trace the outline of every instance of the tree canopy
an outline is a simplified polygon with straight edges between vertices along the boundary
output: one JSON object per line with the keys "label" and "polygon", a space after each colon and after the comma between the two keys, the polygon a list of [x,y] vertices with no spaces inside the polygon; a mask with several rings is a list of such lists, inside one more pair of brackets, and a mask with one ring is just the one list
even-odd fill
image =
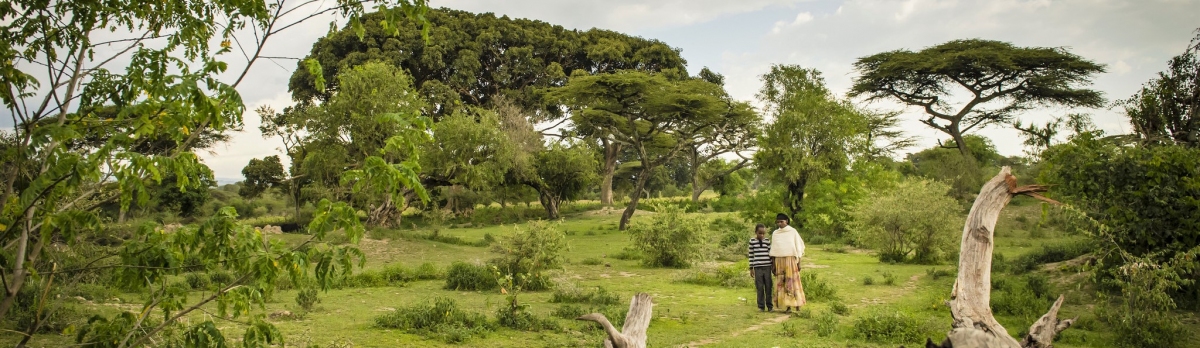
{"label": "tree canopy", "polygon": [[1200,146],[1200,33],[1189,44],[1185,52],[1172,58],[1168,63],[1167,71],[1159,72],[1158,76],[1148,82],[1133,96],[1121,102],[1136,134],[1146,142],[1155,143],[1177,144],[1195,147]]}
{"label": "tree canopy", "polygon": [[800,222],[796,217],[803,209],[806,188],[825,177],[845,169],[855,151],[864,148],[867,120],[863,114],[847,102],[836,100],[825,86],[818,71],[793,65],[775,65],[762,77],[764,84],[758,95],[765,105],[766,116],[774,121],[765,126],[765,130],[758,142],[761,149],[753,155],[757,168],[763,173],[785,186],[784,200],[794,223]]}
{"label": "tree canopy", "polygon": [[[950,136],[955,140],[961,154],[968,155],[967,143],[962,141],[963,134],[992,125],[1009,123],[1018,112],[1042,105],[1059,105],[1073,107],[1099,107],[1105,103],[1101,92],[1080,87],[1090,84],[1092,75],[1105,72],[1104,66],[1075,55],[1062,48],[1018,47],[1006,42],[976,39],[950,41],[915,52],[907,50],[896,50],[859,58],[854,65],[860,76],[856,77],[850,93],[851,97],[864,96],[869,100],[890,99],[922,108],[925,114],[922,123]],[[966,95],[966,103],[954,104],[954,99]]]}
{"label": "tree canopy", "polygon": [[[491,13],[478,14],[450,9],[438,9],[427,12],[426,17],[432,24],[428,45],[419,34],[417,21],[402,18],[396,26],[407,28],[394,36],[388,34],[379,23],[385,17],[376,13],[365,15],[362,21],[362,39],[358,37],[358,27],[347,26],[315,43],[309,56],[324,67],[322,80],[331,80],[343,70],[371,61],[380,61],[403,69],[412,76],[413,85],[429,103],[427,113],[439,118],[467,105],[489,107],[495,98],[502,96],[523,109],[536,112],[545,120],[561,115],[555,106],[546,104],[538,93],[539,88],[562,86],[573,72],[578,71],[594,74],[628,70],[660,71],[671,70],[684,71],[685,62],[677,50],[661,42],[600,29],[577,31],[540,21],[499,17]],[[313,87],[317,78],[302,63],[294,73],[288,86],[294,99],[301,102],[328,100],[340,87],[336,81],[325,85],[323,90]]]}

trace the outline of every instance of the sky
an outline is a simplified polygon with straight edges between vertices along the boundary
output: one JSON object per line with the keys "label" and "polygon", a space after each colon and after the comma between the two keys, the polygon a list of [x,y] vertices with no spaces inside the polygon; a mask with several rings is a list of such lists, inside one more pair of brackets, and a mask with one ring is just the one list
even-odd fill
{"label": "sky", "polygon": [[[931,0],[675,0],[644,1],[628,0],[586,1],[564,0],[431,0],[431,6],[535,19],[575,29],[602,28],[660,41],[680,49],[692,75],[705,66],[726,76],[726,89],[737,99],[752,101],[760,85],[760,77],[773,64],[795,64],[820,70],[832,91],[843,97],[855,76],[852,65],[857,58],[897,49],[917,50],[952,40],[972,38],[1006,41],[1018,46],[1062,47],[1089,60],[1106,65],[1107,72],[1096,76],[1091,87],[1103,92],[1110,101],[1129,97],[1144,83],[1166,67],[1168,58],[1182,53],[1200,25],[1200,0],[1002,0],[980,1]],[[291,103],[286,81],[296,66],[295,60],[277,59],[257,62],[238,89],[247,105],[246,128],[227,143],[217,145],[201,156],[223,183],[241,179],[241,170],[250,159],[282,153],[279,139],[264,139],[258,130],[259,118],[252,110],[265,104],[280,110]],[[304,57],[318,38],[328,33],[331,17],[293,27],[268,43],[264,51],[271,56]],[[1097,125],[1109,133],[1128,133],[1129,126],[1118,108],[1079,110],[1052,108],[1026,111],[1020,119],[1041,120],[1075,111],[1091,112]],[[904,111],[904,130],[919,139],[918,146],[907,150],[913,153],[947,137],[917,122],[922,111],[887,102],[867,104],[874,109]],[[1023,149],[1018,132],[996,126],[977,132],[993,140],[1002,155],[1020,155]],[[231,71],[238,71],[244,62],[231,61]]]}

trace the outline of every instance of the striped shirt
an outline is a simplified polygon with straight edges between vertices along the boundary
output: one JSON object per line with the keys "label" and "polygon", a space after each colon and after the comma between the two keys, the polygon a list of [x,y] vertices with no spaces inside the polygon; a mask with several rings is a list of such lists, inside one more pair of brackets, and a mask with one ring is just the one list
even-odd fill
{"label": "striped shirt", "polygon": [[769,255],[770,247],[771,243],[770,239],[757,240],[756,238],[749,241],[748,254],[750,268],[771,266],[771,259]]}

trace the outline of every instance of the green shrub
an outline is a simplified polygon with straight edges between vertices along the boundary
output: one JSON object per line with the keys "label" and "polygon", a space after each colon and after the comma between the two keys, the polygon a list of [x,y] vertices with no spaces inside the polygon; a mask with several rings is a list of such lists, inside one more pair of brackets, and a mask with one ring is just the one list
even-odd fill
{"label": "green shrub", "polygon": [[554,290],[549,302],[554,303],[584,303],[603,306],[612,305],[617,305],[621,303],[620,298],[615,293],[611,293],[603,287],[596,287],[596,289],[590,292],[583,291],[577,288],[561,289]]}
{"label": "green shrub", "polygon": [[927,269],[926,273],[931,279],[935,281],[941,278],[956,277],[956,273],[943,269],[934,269],[930,268],[932,269]]}
{"label": "green shrub", "polygon": [[599,265],[603,264],[603,261],[597,258],[591,257],[590,258],[586,258],[581,261],[581,264],[586,265]]}
{"label": "green shrub", "polygon": [[378,271],[365,271],[345,276],[337,286],[343,288],[358,288],[381,287],[389,286],[391,284],[384,276],[384,274]]}
{"label": "green shrub", "polygon": [[830,301],[837,300],[840,298],[836,289],[823,279],[819,278],[814,272],[802,272],[801,277],[802,285],[804,289],[807,300],[815,302]]}
{"label": "green shrub", "polygon": [[312,310],[316,303],[320,302],[317,289],[313,288],[308,288],[298,291],[297,296],[295,300],[298,306],[303,310],[307,312]]}
{"label": "green shrub", "polygon": [[210,284],[210,279],[207,275],[196,273],[187,273],[185,276],[185,280],[191,289],[197,290],[204,289],[208,288]]}
{"label": "green shrub", "polygon": [[812,311],[809,307],[805,306],[795,312],[795,316],[804,319],[808,319],[812,318]]}
{"label": "green shrub", "polygon": [[[89,316],[73,304],[52,300],[55,295],[53,290],[46,294],[41,283],[26,283],[29,284],[19,289],[13,304],[9,311],[9,315],[4,319],[13,321],[17,330],[24,332],[36,322],[40,325],[34,333],[59,333],[71,326],[81,323]],[[42,297],[47,294],[51,297],[45,301],[45,306],[41,308],[40,316],[38,310]]]}
{"label": "green shrub", "polygon": [[426,262],[421,264],[418,268],[413,271],[412,276],[417,280],[432,280],[441,279],[445,276],[434,264],[429,262]]}
{"label": "green shrub", "polygon": [[1016,273],[1024,273],[1032,271],[1042,264],[1058,262],[1070,260],[1090,252],[1093,248],[1092,243],[1082,242],[1075,242],[1073,243],[1045,245],[1033,251],[1023,255],[1013,260],[1009,265],[1009,271]]}
{"label": "green shrub", "polygon": [[77,296],[90,301],[99,302],[103,302],[111,299],[117,296],[118,292],[112,287],[98,284],[85,283],[81,284],[77,284],[69,288],[64,295],[69,296]]}
{"label": "green shrub", "polygon": [[684,271],[676,280],[684,283],[709,286],[719,286],[731,288],[740,288],[753,287],[753,280],[747,276],[748,262],[744,260],[742,262],[729,265]]}
{"label": "green shrub", "polygon": [[232,274],[226,271],[216,270],[218,271],[209,271],[209,278],[210,282],[218,286],[229,285],[234,281]]}
{"label": "green shrub", "polygon": [[703,218],[686,214],[683,209],[675,206],[663,206],[658,213],[650,217],[650,221],[637,220],[629,229],[635,247],[646,255],[642,260],[644,265],[651,267],[687,268],[702,258],[707,247],[706,224]]}
{"label": "green shrub", "polygon": [[888,271],[884,271],[882,274],[884,280],[884,284],[890,286],[891,286],[895,285],[896,279],[896,278],[894,274]]}
{"label": "green shrub", "polygon": [[494,324],[488,321],[484,315],[465,311],[458,308],[456,303],[453,299],[439,298],[431,304],[419,304],[399,309],[393,312],[376,317],[374,321],[375,326],[380,328],[397,329],[410,333],[432,338],[437,338],[449,343],[458,343],[466,340],[473,336],[483,336],[494,329]]}
{"label": "green shrub", "polygon": [[798,326],[794,322],[790,321],[785,321],[780,324],[779,335],[783,337],[795,338],[800,336],[800,331]]}
{"label": "green shrub", "polygon": [[832,312],[825,312],[816,318],[813,325],[814,329],[819,337],[827,337],[835,333],[840,320],[838,315]]}
{"label": "green shrub", "polygon": [[566,259],[564,254],[568,249],[565,238],[560,226],[543,221],[529,222],[526,229],[519,229],[512,234],[504,238],[492,248],[502,256],[489,262],[495,266],[502,276],[511,276],[518,281],[517,286],[524,290],[538,291],[543,290],[548,290],[552,285],[548,278],[541,273],[547,270],[559,268]]}
{"label": "green shrub", "polygon": [[517,330],[524,331],[556,330],[558,326],[556,322],[546,319],[538,317],[528,310],[528,305],[520,304],[515,295],[509,295],[507,304],[500,307],[497,311],[496,315],[497,321],[501,326]]}
{"label": "green shrub", "polygon": [[620,252],[616,254],[609,256],[614,259],[623,260],[640,260],[643,256],[641,252],[637,250],[633,249],[627,247]]}
{"label": "green shrub", "polygon": [[551,314],[556,317],[564,319],[574,319],[589,313],[582,307],[577,305],[569,304],[565,304],[557,307]]}
{"label": "green shrub", "polygon": [[874,285],[874,279],[870,276],[865,276],[863,279],[863,285],[865,286],[869,286]]}
{"label": "green shrub", "polygon": [[901,262],[934,263],[948,255],[957,243],[955,224],[960,208],[958,202],[946,194],[951,188],[941,182],[918,179],[904,179],[893,189],[875,192],[870,199],[866,199],[853,206],[850,214],[853,218],[851,225],[857,241],[878,251],[878,256],[881,262]]}
{"label": "green shrub", "polygon": [[877,310],[863,315],[855,320],[853,325],[855,338],[863,339],[867,341],[880,343],[901,342],[917,342],[925,338],[921,323],[911,316],[894,310],[889,311]]}
{"label": "green shrub", "polygon": [[454,290],[458,290],[481,291],[494,289],[498,287],[496,275],[487,266],[455,261],[449,268],[446,273],[446,280],[445,289]]}
{"label": "green shrub", "polygon": [[841,301],[835,301],[830,304],[830,311],[838,315],[845,316],[850,314],[850,308]]}

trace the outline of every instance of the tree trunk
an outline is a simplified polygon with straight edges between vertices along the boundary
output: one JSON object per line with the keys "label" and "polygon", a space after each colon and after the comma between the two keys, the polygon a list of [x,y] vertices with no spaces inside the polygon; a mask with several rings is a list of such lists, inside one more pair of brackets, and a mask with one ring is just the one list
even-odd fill
{"label": "tree trunk", "polygon": [[539,199],[541,203],[545,209],[547,213],[548,219],[554,220],[560,218],[559,209],[562,200],[552,195],[553,194],[539,192]]}
{"label": "tree trunk", "polygon": [[[1059,320],[1057,315],[1064,299],[1062,294],[1047,313],[1031,326],[1024,340],[1017,342],[994,318],[990,306],[991,272],[994,242],[994,229],[1000,212],[1013,196],[1022,194],[1050,202],[1057,203],[1035,193],[1045,191],[1044,187],[1035,185],[1018,187],[1009,167],[1003,167],[1000,172],[983,186],[966,220],[961,241],[958,275],[951,293],[950,307],[953,320],[952,329],[941,346],[960,348],[987,347],[999,347],[1012,348],[1023,347],[1050,348],[1054,337],[1073,323],[1075,319]],[[929,341],[926,346],[937,347]]]}
{"label": "tree trunk", "polygon": [[617,158],[620,153],[621,145],[616,143],[611,143],[606,139],[602,140],[604,151],[604,162],[603,179],[601,184],[600,201],[603,206],[613,206],[613,178],[615,171]]}
{"label": "tree trunk", "polygon": [[635,211],[638,205],[639,200],[646,184],[650,173],[653,168],[643,167],[638,176],[638,180],[636,186],[630,195],[630,201],[622,215],[619,225],[619,230],[623,231],[627,229],[629,222]]}
{"label": "tree trunk", "polygon": [[973,161],[974,159],[970,153],[966,143],[962,134],[958,129],[958,125],[951,125],[951,135],[956,144],[957,148],[962,156]]}
{"label": "tree trunk", "polygon": [[692,194],[691,198],[692,202],[699,202],[699,198],[703,191],[707,189],[707,187],[702,187],[698,186],[695,180],[693,180],[692,190]]}
{"label": "tree trunk", "polygon": [[647,332],[652,316],[652,301],[650,295],[643,293],[638,293],[632,299],[622,328],[619,332],[602,313],[593,313],[582,316],[576,320],[594,321],[600,324],[604,329],[608,336],[602,344],[607,348],[646,348]]}
{"label": "tree trunk", "polygon": [[791,221],[788,223],[797,229],[801,229],[801,223],[797,218],[802,210],[805,191],[808,179],[806,175],[802,175],[800,179],[794,182],[788,183],[788,192],[785,196],[787,201],[785,207],[789,210]]}

